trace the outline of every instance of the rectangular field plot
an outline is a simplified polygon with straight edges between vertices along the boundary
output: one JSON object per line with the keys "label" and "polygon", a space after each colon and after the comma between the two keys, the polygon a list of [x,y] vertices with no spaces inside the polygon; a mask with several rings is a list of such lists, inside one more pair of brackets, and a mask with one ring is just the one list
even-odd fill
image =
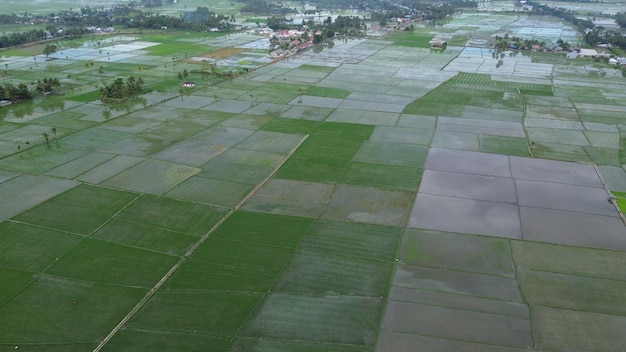
{"label": "rectangular field plot", "polygon": [[223,126],[251,130],[258,130],[266,124],[270,122],[274,117],[279,115],[288,109],[288,106],[265,103],[262,104],[256,105],[244,113],[237,115],[221,122],[219,126]]}
{"label": "rectangular field plot", "polygon": [[273,291],[284,293],[297,293],[317,295],[338,295],[378,297],[386,294],[389,280],[393,267],[391,262],[385,262],[352,258],[347,257],[302,251],[298,251],[289,265],[283,272]]}
{"label": "rectangular field plot", "polygon": [[292,149],[296,147],[303,137],[298,135],[287,134],[267,131],[258,131],[237,145],[238,148],[271,153],[284,154],[288,154]]}
{"label": "rectangular field plot", "polygon": [[164,331],[195,332],[203,332],[222,337],[234,336],[246,320],[250,313],[263,297],[259,294],[244,293],[209,292],[204,291],[159,291],[127,325],[132,328]]}
{"label": "rectangular field plot", "polygon": [[394,301],[409,302],[437,306],[486,313],[494,314],[525,319],[530,319],[530,309],[527,303],[498,300],[474,296],[460,295],[452,292],[450,293],[438,291],[411,289],[400,287],[392,287],[389,294],[389,298]]}
{"label": "rectangular field plot", "polygon": [[[295,118],[290,118],[286,116],[288,118],[278,118],[271,121],[260,130],[271,132],[275,132],[295,134],[308,134],[312,132],[319,123],[320,122],[315,121],[311,121],[307,119],[302,120],[298,120]],[[287,111],[287,113],[292,110],[291,109]]]}
{"label": "rectangular field plot", "polygon": [[138,328],[124,328],[117,333],[105,346],[101,351],[120,352],[126,351],[131,352],[174,351],[172,350],[191,351],[221,352],[226,350],[231,342],[231,338],[225,337],[220,337],[207,333],[187,331],[165,330],[153,330]]}
{"label": "rectangular field plot", "polygon": [[511,258],[509,242],[505,239],[458,234],[435,231],[408,229],[405,234],[399,257],[405,264],[447,269],[468,271],[510,277],[515,277],[515,273]]}
{"label": "rectangular field plot", "polygon": [[479,151],[484,152],[508,155],[519,156],[525,157],[530,156],[528,141],[524,138],[511,137],[488,135],[479,135]]}
{"label": "rectangular field plot", "polygon": [[377,126],[374,131],[370,139],[372,141],[388,142],[412,144],[430,145],[433,134],[433,130],[429,129],[419,129],[403,127],[397,127]]}
{"label": "rectangular field plot", "polygon": [[[93,186],[80,185],[25,212],[16,217],[15,220],[83,235],[89,235],[137,197],[137,194]],[[65,214],[72,214],[72,219],[68,219]]]}
{"label": "rectangular field plot", "polygon": [[211,236],[211,238],[220,239],[225,239],[263,245],[272,245],[276,246],[296,248],[304,235],[312,223],[311,219],[305,218],[276,215],[263,214],[243,211],[239,211],[232,214]]}
{"label": "rectangular field plot", "polygon": [[422,168],[401,166],[364,162],[350,162],[339,180],[340,183],[374,187],[384,189],[389,189],[413,191],[417,191],[419,186],[423,171]]}
{"label": "rectangular field plot", "polygon": [[370,352],[372,351],[371,347],[340,344],[320,343],[316,342],[304,341],[278,340],[269,340],[261,338],[237,338],[228,350],[230,352],[279,352],[283,351],[300,352],[314,352],[318,351],[331,352]]}
{"label": "rectangular field plot", "polygon": [[397,266],[393,282],[393,286],[410,289],[431,291],[486,298],[490,299],[524,303],[521,295],[515,278],[441,269],[422,267],[407,265]]}
{"label": "rectangular field plot", "polygon": [[10,172],[9,175],[15,176],[0,184],[0,199],[10,199],[12,202],[4,202],[0,208],[0,220],[7,219],[20,213],[21,212],[64,192],[78,185],[77,181],[63,180],[46,176],[37,176],[25,175],[17,176],[19,174]]}
{"label": "rectangular field plot", "polygon": [[626,343],[626,335],[622,334],[626,327],[626,316],[609,315],[537,306],[533,306],[533,315],[536,345],[539,350],[566,351],[620,351]]}
{"label": "rectangular field plot", "polygon": [[[0,343],[16,345],[27,344],[62,344],[85,343],[85,341],[97,341],[103,338],[144,295],[147,291],[143,289],[104,284],[80,282],[59,278],[43,276],[0,307],[0,324],[3,328],[3,332],[0,338]],[[32,314],[33,310],[37,312],[37,319],[33,319]]]}
{"label": "rectangular field plot", "polygon": [[[0,279],[4,286],[0,290],[0,302],[6,303],[10,299],[16,295],[32,281],[38,278],[39,275],[35,273],[16,269],[10,269],[3,265],[0,269]],[[4,342],[0,337],[0,345]]]}
{"label": "rectangular field plot", "polygon": [[167,230],[200,237],[210,230],[227,212],[226,208],[221,208],[200,204],[159,197],[144,195],[117,215],[116,219],[125,220],[130,222],[134,222]]}
{"label": "rectangular field plot", "polygon": [[583,311],[626,316],[626,307],[622,304],[626,299],[626,282],[622,281],[583,277],[527,270],[518,271],[520,286],[525,298],[530,304]]}
{"label": "rectangular field plot", "polygon": [[130,247],[109,242],[87,238],[64,255],[50,268],[45,271],[53,275],[72,279],[137,287],[151,287],[177,262],[178,257]]}
{"label": "rectangular field plot", "polygon": [[239,336],[286,340],[312,341],[365,346],[373,346],[375,342],[382,311],[382,301],[379,297],[373,298],[338,296],[325,296],[321,297],[293,295],[271,294],[266,297],[263,303],[240,331]]}
{"label": "rectangular field plot", "polygon": [[354,161],[366,162],[409,167],[423,167],[426,159],[426,155],[429,147],[411,144],[389,142],[365,141],[353,158]]}
{"label": "rectangular field plot", "polygon": [[196,261],[209,264],[226,265],[245,270],[279,274],[285,268],[291,259],[294,250],[289,248],[265,245],[261,245],[235,241],[214,239],[210,238],[201,245],[190,258]]}
{"label": "rectangular field plot", "polygon": [[[66,148],[58,148],[58,142],[53,141],[48,144],[39,145],[15,155],[10,156],[0,160],[0,168],[8,170],[31,174],[41,174],[49,170],[86,154],[86,152],[81,150]],[[43,139],[40,134],[36,137]]]}
{"label": "rectangular field plot", "polygon": [[154,155],[154,158],[178,164],[181,164],[194,167],[200,167],[210,160],[224,152],[227,148],[221,145],[214,145],[199,141],[189,140],[186,141],[182,141],[167,147],[158,153]]}
{"label": "rectangular field plot", "polygon": [[188,260],[182,265],[164,285],[167,290],[212,290],[265,293],[272,288],[276,280],[278,274],[245,269],[227,264],[209,264],[200,262],[193,260]]}
{"label": "rectangular field plot", "polygon": [[319,220],[314,222],[301,244],[300,248],[305,251],[321,253],[356,258],[384,261],[394,261],[397,248],[400,241],[401,232],[401,228],[366,224],[350,223],[335,221],[329,221]]}
{"label": "rectangular field plot", "polygon": [[541,271],[548,271],[558,273],[587,277],[611,279],[626,281],[626,273],[623,269],[626,264],[626,253],[617,251],[566,246],[552,244],[521,241],[512,241],[511,246],[515,265],[522,268]]}
{"label": "rectangular field plot", "polygon": [[161,195],[165,193],[188,178],[201,171],[200,169],[193,167],[152,159],[147,160],[129,168],[102,183],[103,185],[118,188],[131,190],[150,194]]}
{"label": "rectangular field plot", "polygon": [[7,221],[0,223],[0,250],[3,254],[0,258],[0,266],[7,268],[11,268],[36,272],[41,272],[63,255],[82,239],[81,237],[49,229],[46,229],[15,222]]}
{"label": "rectangular field plot", "polygon": [[199,176],[215,179],[233,182],[251,185],[256,185],[268,177],[285,156],[278,154],[232,148],[202,166],[202,171]]}
{"label": "rectangular field plot", "polygon": [[61,178],[67,178],[72,179],[109,160],[115,156],[113,154],[97,153],[90,153],[48,171],[46,174],[49,175]]}
{"label": "rectangular field plot", "polygon": [[206,178],[202,177],[192,177],[174,188],[165,194],[165,196],[188,201],[215,205],[223,207],[232,208],[240,202],[251,190],[252,186],[250,185]]}
{"label": "rectangular field plot", "polygon": [[333,185],[319,183],[305,182],[272,178],[255,193],[256,196],[263,196],[301,203],[310,203],[319,205],[323,205],[327,204],[335,188]]}
{"label": "rectangular field plot", "polygon": [[341,179],[343,172],[349,163],[349,160],[343,159],[339,159],[307,157],[292,157],[285,162],[277,172],[275,176],[281,178],[309,182],[336,183]]}
{"label": "rectangular field plot", "polygon": [[132,136],[132,134],[127,132],[114,131],[96,127],[83,130],[72,135],[64,138],[61,141],[64,146],[76,149],[89,150],[98,150],[107,146],[118,142]]}
{"label": "rectangular field plot", "polygon": [[327,121],[334,122],[360,124],[382,126],[394,126],[399,118],[399,113],[402,112],[402,106],[397,106],[397,109],[393,109],[394,112],[381,112],[365,110],[336,109],[327,119]]}
{"label": "rectangular field plot", "polygon": [[197,240],[197,237],[187,235],[144,224],[116,219],[112,219],[92,235],[91,237],[104,240],[172,255],[182,256]]}
{"label": "rectangular field plot", "polygon": [[338,136],[314,133],[306,139],[294,154],[297,157],[306,157],[332,159],[349,160],[356,153],[363,142],[363,140],[358,138],[351,138],[347,135],[345,139]]}
{"label": "rectangular field plot", "polygon": [[345,221],[351,221],[394,226],[405,226],[415,195],[411,192],[402,191],[382,190],[369,187],[345,185],[339,185],[321,218]]}
{"label": "rectangular field plot", "polygon": [[377,351],[411,352],[415,350],[416,346],[422,349],[432,352],[445,352],[452,351],[475,352],[526,352],[531,351],[528,349],[497,345],[493,345],[471,342],[416,335],[410,335],[401,333],[383,332],[379,338],[377,346]]}
{"label": "rectangular field plot", "polygon": [[396,301],[391,301],[387,308],[383,329],[398,333],[428,336],[459,341],[523,348],[530,348],[533,344],[530,320],[485,313]]}

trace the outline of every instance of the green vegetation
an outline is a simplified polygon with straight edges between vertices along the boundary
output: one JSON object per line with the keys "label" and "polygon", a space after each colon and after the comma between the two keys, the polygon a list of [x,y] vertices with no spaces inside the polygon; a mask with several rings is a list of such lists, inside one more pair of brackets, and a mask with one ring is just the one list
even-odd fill
{"label": "green vegetation", "polygon": [[[586,350],[615,350],[622,342],[625,255],[619,223],[600,187],[579,186],[574,175],[550,185],[598,192],[598,205],[586,213],[517,205],[517,188],[545,181],[525,179],[514,184],[506,173],[519,173],[513,162],[550,163],[536,158],[596,162],[607,183],[620,191],[626,147],[622,78],[616,70],[600,62],[567,60],[547,52],[505,57],[497,71],[489,49],[452,47],[435,52],[427,48],[429,39],[446,34],[459,46],[493,36],[488,30],[498,23],[499,33],[519,29],[527,15],[465,13],[448,18],[455,26],[432,26],[426,19],[380,40],[350,39],[272,64],[257,36],[246,32],[230,35],[202,31],[217,15],[204,9],[200,0],[171,3],[143,2],[145,8],[132,8],[122,0],[117,13],[102,19],[104,25],[152,12],[133,33],[95,34],[84,40],[58,38],[28,47],[3,51],[0,66],[3,83],[40,92],[27,101],[0,107],[0,251],[0,345],[14,350],[91,351],[138,303],[142,305],[104,347],[103,351],[207,350],[214,351],[368,352],[437,345],[446,350],[466,350],[484,346],[499,349],[575,350],[573,338]],[[518,216],[512,223],[523,223],[523,234],[467,230],[483,218],[508,209]],[[471,214],[456,233],[430,230],[419,207],[424,195],[428,211],[448,202],[445,211],[425,218],[443,217],[447,224]],[[516,187],[511,201],[476,199],[493,181]],[[246,20],[236,10],[244,4],[220,1],[209,4],[233,25]],[[64,21],[101,18],[103,0],[94,0],[93,8],[62,12]],[[178,32],[157,12],[191,17],[196,23]],[[572,216],[544,231],[533,232],[533,215],[550,222],[561,214]],[[111,105],[97,100],[102,95],[118,99],[130,93],[128,76],[133,76],[134,98]],[[588,225],[618,229],[589,236],[576,232]],[[491,161],[504,165],[493,175],[476,175],[486,168]],[[626,193],[613,192],[620,207],[626,209]],[[476,179],[474,188],[445,177]],[[451,156],[439,165],[429,157],[444,152]],[[42,59],[49,44],[56,47],[49,60]],[[384,15],[405,12],[389,4]],[[495,207],[486,209],[462,208],[469,203]],[[337,2],[318,0],[315,4],[337,7]],[[194,89],[181,88],[182,81],[194,81]],[[600,337],[585,332],[597,325]],[[344,23],[349,32],[355,22]]]}
{"label": "green vegetation", "polygon": [[143,80],[140,78],[135,78],[134,76],[130,76],[126,79],[126,83],[122,78],[118,78],[113,82],[107,86],[101,87],[100,92],[100,97],[102,101],[109,100],[121,100],[126,99],[138,94],[143,91]]}

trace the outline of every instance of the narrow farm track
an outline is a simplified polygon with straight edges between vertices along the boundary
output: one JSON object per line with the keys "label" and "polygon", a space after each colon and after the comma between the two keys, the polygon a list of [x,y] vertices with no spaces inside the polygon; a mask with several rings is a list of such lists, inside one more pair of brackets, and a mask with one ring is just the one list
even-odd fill
{"label": "narrow farm track", "polygon": [[158,290],[195,251],[233,214],[245,203],[264,185],[269,181],[280,168],[308,137],[306,134],[301,140],[281,161],[265,179],[264,179],[252,190],[224,216],[205,234],[182,256],[179,260],[146,294],[109,333],[96,347],[92,352],[99,352],[124,326],[150,299]]}

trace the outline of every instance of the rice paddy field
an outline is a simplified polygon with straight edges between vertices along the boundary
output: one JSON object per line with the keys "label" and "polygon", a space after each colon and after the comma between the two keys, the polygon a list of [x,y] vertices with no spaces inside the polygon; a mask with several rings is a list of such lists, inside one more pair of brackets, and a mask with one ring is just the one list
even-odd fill
{"label": "rice paddy field", "polygon": [[[351,39],[274,62],[261,49],[268,38],[247,34],[180,33],[112,36],[75,45],[66,44],[48,61],[32,47],[1,52],[2,81],[28,84],[41,77],[59,78],[62,93],[0,108],[0,339],[0,351],[347,351],[351,352],[458,351],[618,351],[625,345],[626,313],[626,230],[620,210],[625,201],[626,78],[591,61],[568,61],[558,56],[510,54],[498,68],[489,47],[477,44],[502,31],[556,39],[573,33],[557,21],[515,15],[477,13],[459,15],[447,24],[379,39]],[[119,104],[102,103],[98,98],[99,86],[128,75],[142,77],[149,92]],[[221,71],[248,72],[223,80],[199,73],[214,63]],[[433,37],[446,35],[454,44],[441,51],[424,46]],[[182,88],[177,73],[187,70],[196,87]]]}

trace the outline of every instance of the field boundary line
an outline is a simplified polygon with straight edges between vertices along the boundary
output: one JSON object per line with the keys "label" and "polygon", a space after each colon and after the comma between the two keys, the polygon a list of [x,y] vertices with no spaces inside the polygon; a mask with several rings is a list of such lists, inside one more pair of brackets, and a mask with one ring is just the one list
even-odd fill
{"label": "field boundary line", "polygon": [[305,135],[296,146],[293,147],[290,151],[272,171],[271,173],[258,184],[239,202],[226,214],[206,233],[182,256],[179,260],[144,296],[131,310],[109,333],[96,347],[92,352],[99,352],[115,335],[149,300],[156,292],[174,273],[210,236],[213,233],[234,213],[238,210],[263,186],[269,181],[282,166],[295,152],[302,144],[307,139],[309,135]]}

